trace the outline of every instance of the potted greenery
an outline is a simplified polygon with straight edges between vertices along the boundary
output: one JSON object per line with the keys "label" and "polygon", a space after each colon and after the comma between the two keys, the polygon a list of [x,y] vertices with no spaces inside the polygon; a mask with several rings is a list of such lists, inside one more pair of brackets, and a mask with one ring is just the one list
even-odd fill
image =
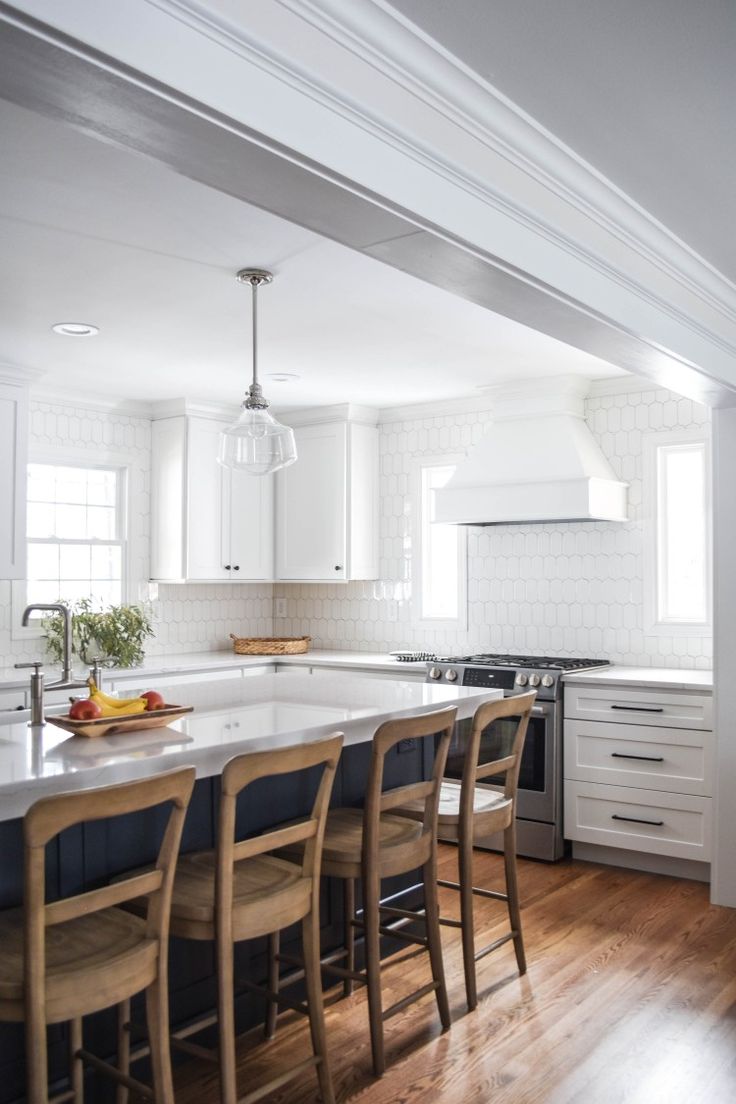
{"label": "potted greenery", "polygon": [[[139,665],[144,658],[143,641],[154,632],[149,617],[141,607],[134,605],[111,606],[104,610],[95,610],[90,598],[82,598],[69,607],[72,615],[72,654],[88,665],[98,656],[104,666],[125,668]],[[61,661],[63,652],[63,621],[61,615],[56,614],[44,620],[47,650],[53,660]]]}

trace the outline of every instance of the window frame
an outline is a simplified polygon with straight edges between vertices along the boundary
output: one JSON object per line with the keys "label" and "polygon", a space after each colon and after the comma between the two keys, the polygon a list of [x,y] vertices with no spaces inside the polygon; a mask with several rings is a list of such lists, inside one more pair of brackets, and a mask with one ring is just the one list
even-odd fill
{"label": "window frame", "polygon": [[[644,438],[643,504],[644,508],[644,632],[651,635],[676,637],[689,636],[695,637],[710,635],[713,625],[713,599],[712,470],[710,433],[707,426],[695,429],[646,434]],[[705,486],[705,552],[707,617],[702,621],[680,621],[659,619],[660,568],[659,449],[666,448],[702,445],[704,452]]]}
{"label": "window frame", "polygon": [[466,457],[460,454],[440,454],[418,458],[413,461],[413,528],[412,551],[412,606],[414,622],[419,629],[438,632],[468,630],[468,594],[467,529],[462,526],[455,526],[458,533],[458,616],[451,618],[424,617],[423,604],[423,547],[424,525],[423,502],[423,472],[428,468],[456,466]]}
{"label": "window frame", "polygon": [[[117,489],[117,505],[120,534],[122,574],[121,585],[121,603],[126,604],[134,586],[132,575],[130,477],[130,458],[121,454],[66,446],[57,450],[29,450],[27,465],[36,464],[73,467],[113,469],[118,472]],[[43,638],[44,633],[39,622],[25,627],[21,625],[22,612],[28,604],[28,577],[13,582],[11,592],[11,614],[12,618],[11,639],[19,641]],[[28,544],[27,531],[23,539]]]}

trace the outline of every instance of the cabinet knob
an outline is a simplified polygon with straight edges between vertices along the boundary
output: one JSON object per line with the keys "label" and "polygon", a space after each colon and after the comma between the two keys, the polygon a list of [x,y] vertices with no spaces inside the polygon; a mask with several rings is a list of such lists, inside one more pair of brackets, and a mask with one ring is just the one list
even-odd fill
{"label": "cabinet knob", "polygon": [[229,564],[225,565],[224,564],[225,570],[231,570],[231,565]]}
{"label": "cabinet knob", "polygon": [[235,571],[239,571],[240,568],[239,565],[234,565],[233,570]]}
{"label": "cabinet knob", "polygon": [[334,571],[339,571],[343,570],[343,569],[342,565],[335,565]]}

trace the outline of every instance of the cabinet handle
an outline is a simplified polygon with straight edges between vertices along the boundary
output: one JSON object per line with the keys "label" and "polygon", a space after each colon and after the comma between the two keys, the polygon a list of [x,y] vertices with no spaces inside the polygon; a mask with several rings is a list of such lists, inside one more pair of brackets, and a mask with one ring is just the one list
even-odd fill
{"label": "cabinet handle", "polygon": [[614,710],[650,713],[664,713],[664,707],[656,707],[630,706],[612,704],[610,708]]}
{"label": "cabinet handle", "polygon": [[664,826],[664,821],[660,820],[658,821],[639,818],[635,818],[623,816],[614,813],[610,819],[653,826]]}
{"label": "cabinet handle", "polygon": [[225,565],[224,564],[225,570],[231,570],[231,565],[229,564]]}
{"label": "cabinet handle", "polygon": [[656,757],[632,754],[620,753],[613,752],[610,757],[644,761],[651,762],[663,762],[665,757]]}

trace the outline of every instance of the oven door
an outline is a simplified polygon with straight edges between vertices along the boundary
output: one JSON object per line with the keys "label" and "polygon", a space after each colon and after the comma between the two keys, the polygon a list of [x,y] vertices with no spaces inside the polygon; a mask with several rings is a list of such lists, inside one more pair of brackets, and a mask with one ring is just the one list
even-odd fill
{"label": "oven door", "polygon": [[[556,705],[552,702],[540,702],[533,706],[522,755],[517,804],[517,818],[552,823],[557,823],[559,798],[560,747],[555,729]],[[516,717],[496,721],[485,729],[481,737],[480,762],[485,763],[501,758],[510,751],[517,724]],[[469,719],[461,721],[456,725],[449,751],[445,776],[458,779],[462,777],[466,745],[469,738],[472,723]],[[482,785],[493,785],[493,779],[484,779]],[[503,788],[503,778],[499,776],[497,788]]]}

